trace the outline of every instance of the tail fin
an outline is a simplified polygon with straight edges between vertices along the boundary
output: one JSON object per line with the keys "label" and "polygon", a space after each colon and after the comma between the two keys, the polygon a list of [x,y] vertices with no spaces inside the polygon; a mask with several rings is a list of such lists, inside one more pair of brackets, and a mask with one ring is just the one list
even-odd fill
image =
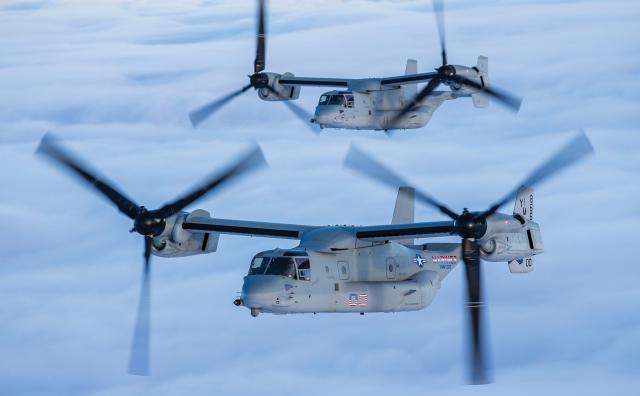
{"label": "tail fin", "polygon": [[[513,212],[514,216],[521,216],[524,221],[533,221],[534,201],[534,192],[530,187],[522,186],[518,191],[515,202]],[[511,273],[527,273],[533,271],[534,267],[533,257],[531,256],[516,260],[510,261],[508,265]],[[532,250],[534,249],[534,243],[531,229],[527,229],[527,237],[529,241],[529,245]]]}
{"label": "tail fin", "polygon": [[[488,86],[488,58],[482,55],[478,57],[476,68],[479,76],[480,83],[484,86]],[[481,108],[487,107],[489,103],[489,99],[487,94],[483,92],[476,92],[471,95],[474,107]]]}
{"label": "tail fin", "polygon": [[518,191],[515,203],[514,208],[513,214],[522,216],[526,220],[533,221],[534,200],[534,196],[533,189],[523,186]]}
{"label": "tail fin", "polygon": [[[397,197],[393,214],[391,224],[406,224],[415,222],[415,190],[410,187],[399,187]],[[408,239],[396,240],[398,243],[411,245],[415,243],[414,238]]]}
{"label": "tail fin", "polygon": [[533,262],[533,257],[526,257],[522,259],[510,261],[508,264],[510,272],[513,273],[527,273],[533,271],[534,267],[533,266],[534,260]]}
{"label": "tail fin", "polygon": [[[402,89],[406,95],[406,97],[411,98],[417,94],[417,84],[406,84],[402,85]],[[417,60],[413,59],[408,59],[406,64],[405,75],[417,74]]]}

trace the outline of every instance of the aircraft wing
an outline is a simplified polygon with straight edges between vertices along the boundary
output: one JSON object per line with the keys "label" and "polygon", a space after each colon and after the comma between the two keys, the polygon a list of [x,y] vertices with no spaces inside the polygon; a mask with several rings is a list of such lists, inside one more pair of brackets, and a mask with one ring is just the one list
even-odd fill
{"label": "aircraft wing", "polygon": [[328,78],[302,77],[283,77],[278,80],[279,84],[287,85],[302,86],[325,86],[344,87],[348,87],[350,79],[344,79],[336,78],[338,79]]}
{"label": "aircraft wing", "polygon": [[428,81],[432,79],[439,74],[435,72],[430,72],[428,73],[423,73],[413,74],[398,76],[383,78],[379,81],[381,85],[394,85],[415,84]]}
{"label": "aircraft wing", "polygon": [[367,240],[380,240],[405,239],[408,237],[417,238],[421,238],[445,236],[451,236],[454,230],[454,221],[443,221],[441,222],[432,222],[380,225],[355,227],[356,238]]}
{"label": "aircraft wing", "polygon": [[300,239],[304,232],[317,228],[316,226],[262,222],[225,219],[202,217],[197,217],[189,219],[183,223],[182,228],[194,232],[214,232],[224,234],[228,234],[252,236],[257,236],[273,238],[296,239]]}

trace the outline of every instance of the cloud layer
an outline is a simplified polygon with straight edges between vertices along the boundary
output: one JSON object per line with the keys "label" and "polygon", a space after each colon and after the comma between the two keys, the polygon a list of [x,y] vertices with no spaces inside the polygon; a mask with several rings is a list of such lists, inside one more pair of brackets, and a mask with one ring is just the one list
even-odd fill
{"label": "cloud layer", "polygon": [[[476,110],[468,99],[444,103],[427,127],[389,137],[373,132],[328,131],[313,137],[281,104],[261,102],[252,92],[232,103],[196,131],[189,127],[187,113],[208,100],[244,85],[254,57],[254,9],[251,1],[11,1],[0,3],[0,163],[2,170],[0,196],[0,322],[0,394],[24,395],[243,394],[423,394],[427,389],[440,394],[539,394],[543,392],[594,394],[630,394],[639,387],[640,321],[636,313],[640,302],[633,236],[640,215],[638,108],[640,100],[638,29],[640,6],[632,1],[541,2],[537,1],[447,2],[447,42],[451,62],[470,65],[481,54],[489,56],[491,81],[526,98],[517,117],[497,106]],[[132,225],[98,196],[32,155],[41,136],[49,129],[140,202],[153,208],[174,197],[256,140],[262,145],[271,169],[253,175],[197,205],[220,217],[314,224],[373,224],[389,222],[395,194],[340,167],[351,141],[370,152],[452,207],[482,209],[493,202],[582,127],[587,131],[598,154],[537,189],[536,217],[541,224],[546,253],[536,258],[536,271],[525,276],[511,275],[503,263],[485,265],[496,384],[479,388],[462,386],[464,331],[461,272],[451,274],[431,307],[415,314],[251,316],[232,304],[252,255],[261,250],[292,246],[292,242],[222,236],[218,254],[155,262],[153,278],[152,378],[135,378],[124,374],[133,323],[141,265],[141,241],[127,232]],[[418,58],[420,71],[429,70],[440,62],[435,28],[428,1],[271,2],[267,69],[299,75],[350,77],[401,74],[406,58]],[[322,89],[303,89],[299,104],[311,111]],[[419,207],[418,219],[440,219],[433,211]]]}

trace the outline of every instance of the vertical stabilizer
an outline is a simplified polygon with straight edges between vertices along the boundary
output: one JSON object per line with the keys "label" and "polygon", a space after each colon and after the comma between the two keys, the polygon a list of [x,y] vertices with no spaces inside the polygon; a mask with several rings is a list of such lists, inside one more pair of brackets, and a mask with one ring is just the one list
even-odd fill
{"label": "vertical stabilizer", "polygon": [[511,273],[528,273],[534,270],[533,261],[533,257],[527,257],[519,260],[514,260],[508,263],[509,269]]}
{"label": "vertical stabilizer", "polygon": [[[488,76],[488,58],[485,56],[479,56],[477,62],[476,68],[479,76],[478,78],[481,85],[485,87],[489,85]],[[471,94],[474,107],[480,108],[487,107],[489,103],[488,95],[481,91]]]}
{"label": "vertical stabilizer", "polygon": [[[523,186],[518,190],[513,211],[514,216],[521,216],[525,222],[533,221],[534,203],[534,193],[532,188]],[[534,267],[533,256],[529,257],[525,257],[521,259],[512,261],[508,263],[509,269],[511,273],[527,273],[533,271]],[[527,223],[527,228],[526,233],[531,250],[533,251],[536,246],[534,246],[534,234],[532,234],[531,225]]]}
{"label": "vertical stabilizer", "polygon": [[[417,93],[417,84],[406,84],[402,85],[402,89],[405,94],[407,98],[413,98]],[[417,60],[413,59],[408,59],[406,64],[405,75],[417,74]]]}
{"label": "vertical stabilizer", "polygon": [[517,196],[515,202],[513,214],[522,216],[524,220],[533,221],[534,200],[534,196],[533,189],[523,186],[518,190]]}
{"label": "vertical stabilizer", "polygon": [[[415,222],[415,190],[410,187],[399,187],[397,197],[393,214],[391,224],[406,224]],[[395,241],[402,244],[409,244],[411,245],[415,243],[414,238],[397,240]]]}

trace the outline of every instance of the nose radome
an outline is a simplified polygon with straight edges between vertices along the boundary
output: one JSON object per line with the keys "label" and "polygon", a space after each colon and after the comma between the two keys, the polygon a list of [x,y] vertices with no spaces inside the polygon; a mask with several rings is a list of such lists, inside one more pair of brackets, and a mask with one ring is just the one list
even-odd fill
{"label": "nose radome", "polygon": [[334,115],[337,111],[333,108],[336,106],[322,106],[316,108],[315,117],[314,117],[318,122],[319,123],[330,121],[330,117]]}
{"label": "nose radome", "polygon": [[272,300],[277,296],[283,287],[279,278],[274,276],[256,275],[247,275],[244,279],[241,297],[244,305],[250,308],[260,308],[271,305]]}

